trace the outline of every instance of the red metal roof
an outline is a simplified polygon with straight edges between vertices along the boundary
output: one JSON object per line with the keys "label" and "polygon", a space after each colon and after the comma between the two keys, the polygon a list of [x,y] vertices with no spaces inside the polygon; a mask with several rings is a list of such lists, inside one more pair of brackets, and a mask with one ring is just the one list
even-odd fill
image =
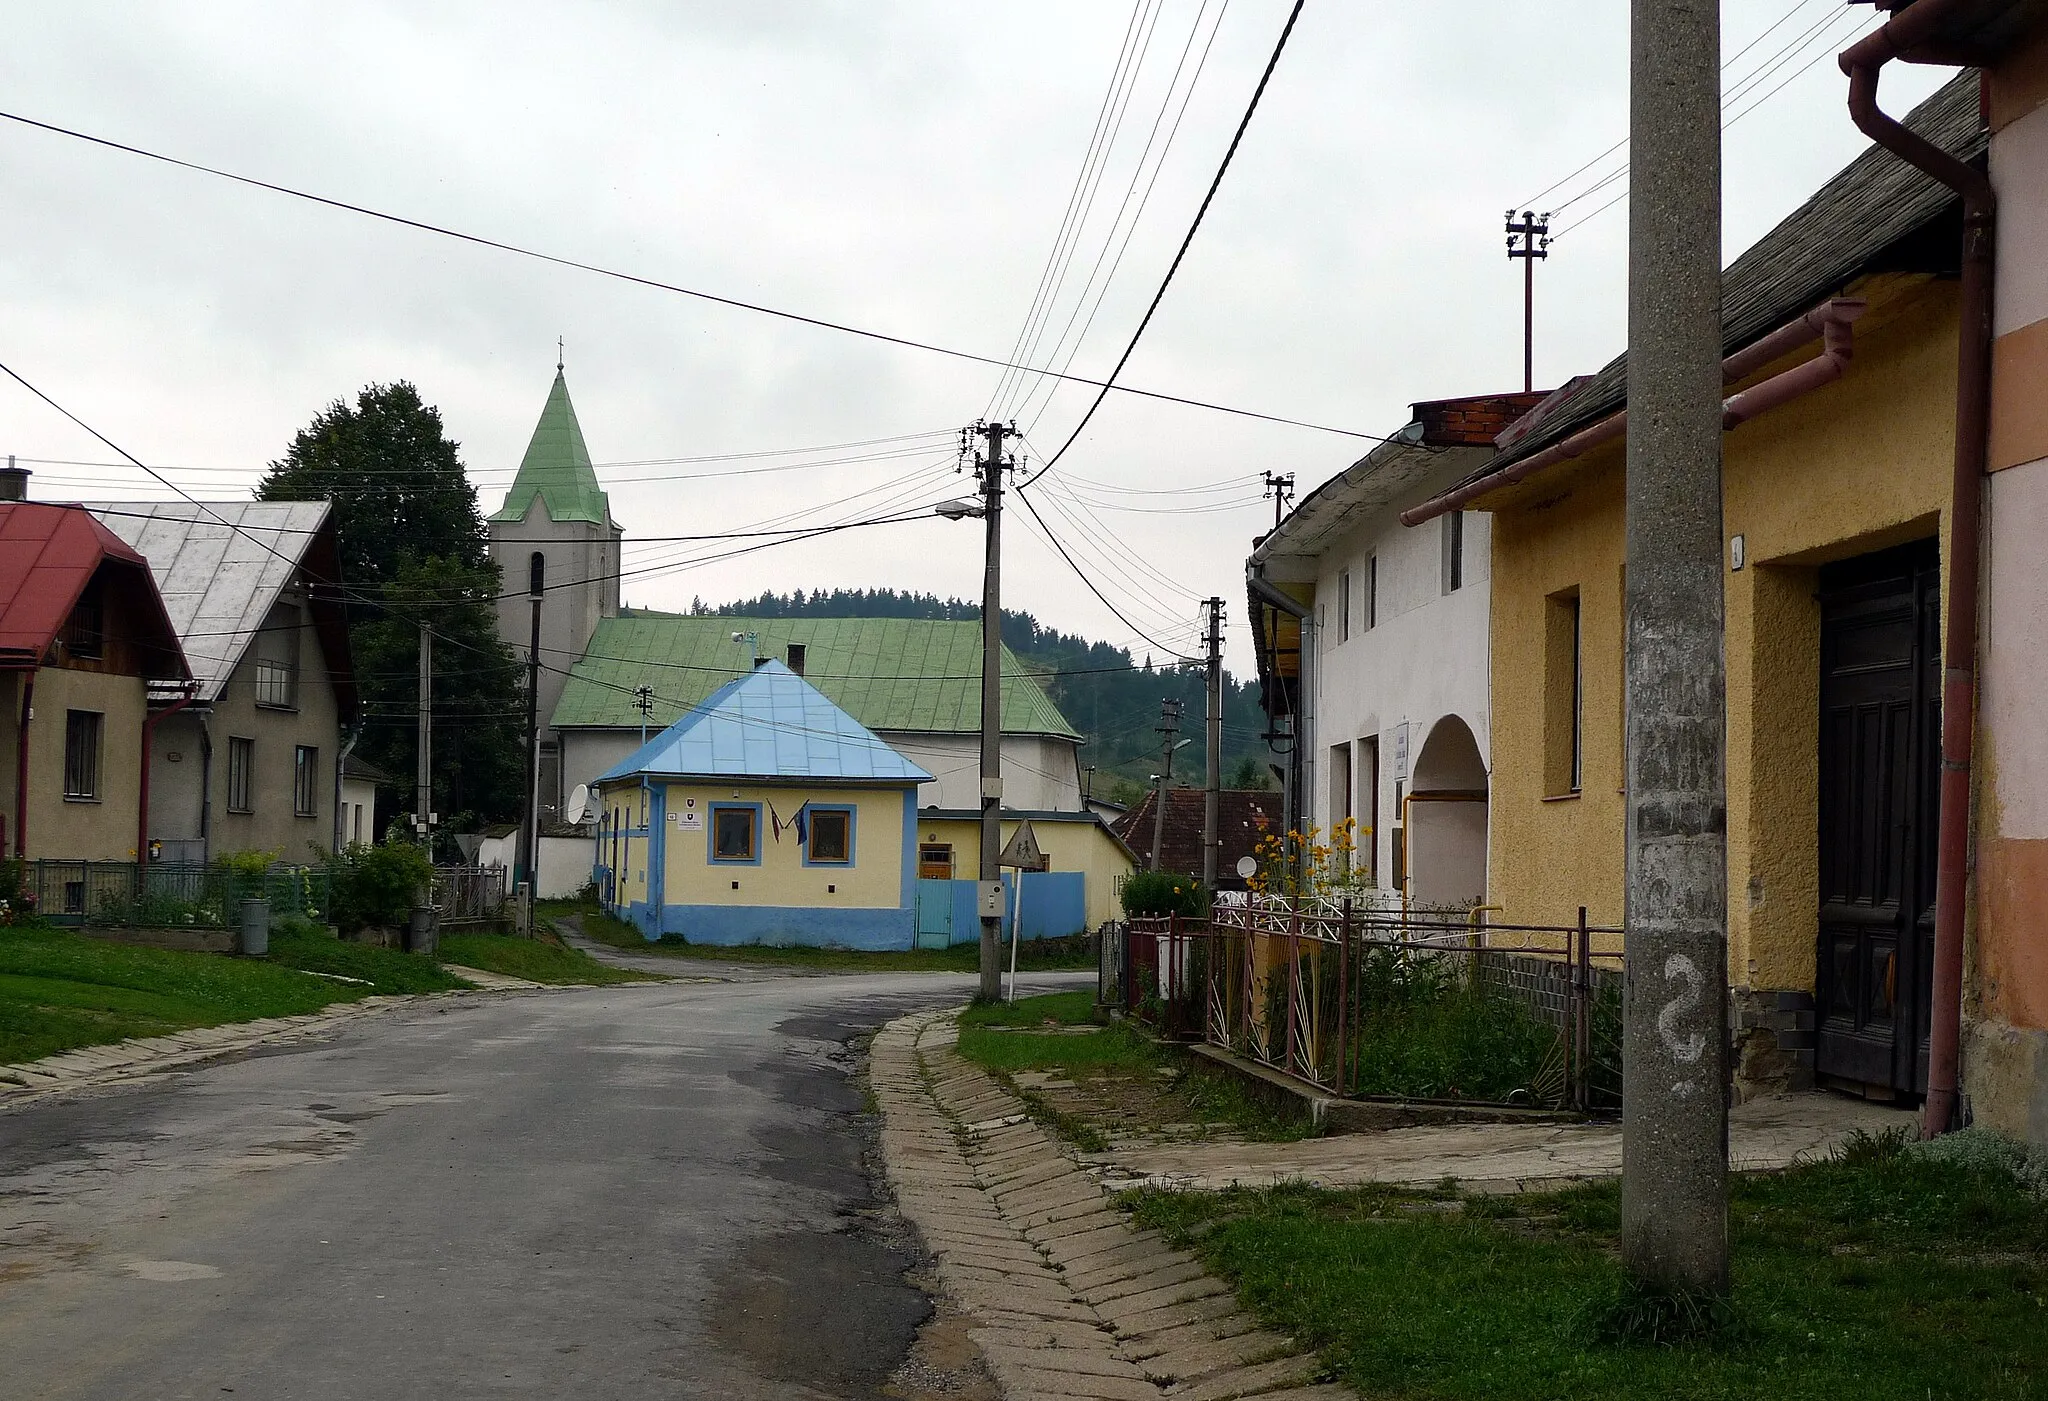
{"label": "red metal roof", "polygon": [[146,655],[156,654],[150,675],[184,677],[189,673],[145,559],[83,508],[27,502],[0,502],[0,666],[39,666],[91,578],[105,563],[114,562],[128,577],[128,587],[142,589],[148,601],[139,611],[154,635],[136,639]]}

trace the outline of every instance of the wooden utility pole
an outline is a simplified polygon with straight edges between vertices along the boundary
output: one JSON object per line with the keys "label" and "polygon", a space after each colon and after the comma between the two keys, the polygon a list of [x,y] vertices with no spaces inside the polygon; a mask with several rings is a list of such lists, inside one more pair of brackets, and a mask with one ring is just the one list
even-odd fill
{"label": "wooden utility pole", "polygon": [[1217,881],[1220,837],[1219,824],[1222,742],[1222,621],[1223,599],[1212,597],[1204,602],[1208,615],[1206,642],[1206,774],[1203,829],[1203,887],[1213,894]]}
{"label": "wooden utility pole", "polygon": [[1181,701],[1165,697],[1161,702],[1162,710],[1161,723],[1154,729],[1162,735],[1162,762],[1155,802],[1153,839],[1147,869],[1157,872],[1160,868],[1166,805],[1170,788],[1174,754],[1178,746],[1176,741],[1181,715]]}
{"label": "wooden utility pole", "polygon": [[430,626],[423,618],[419,626],[417,735],[416,740],[416,790],[414,820],[415,831],[419,842],[430,845],[433,815],[432,766],[432,634]]}
{"label": "wooden utility pole", "polygon": [[1265,470],[1262,474],[1262,495],[1271,495],[1274,500],[1274,522],[1276,531],[1281,523],[1286,505],[1294,498],[1295,477],[1293,473],[1278,474]]}
{"label": "wooden utility pole", "polygon": [[979,871],[980,895],[979,998],[990,1002],[1001,997],[1000,931],[1002,902],[1000,876],[1002,778],[1000,759],[1001,727],[1000,528],[1005,439],[1011,430],[1002,423],[981,423],[975,428],[985,442],[978,465],[985,524],[985,567],[982,605],[983,643],[981,690],[980,779],[981,822]]}
{"label": "wooden utility pole", "polygon": [[1728,1289],[1725,750],[1721,450],[1722,446],[1719,13],[1716,0],[1632,0],[1630,260],[1626,485],[1625,677],[1627,715],[1623,1161],[1620,1245],[1624,1270],[1640,1288],[1663,1295],[1721,1295]]}
{"label": "wooden utility pole", "polygon": [[520,851],[515,859],[515,887],[523,884],[537,889],[538,829],[538,800],[537,697],[540,665],[541,614],[545,580],[545,556],[536,550],[531,556],[529,573],[530,637],[526,715],[525,789]]}
{"label": "wooden utility pole", "polygon": [[[1524,393],[1533,392],[1533,273],[1535,260],[1547,258],[1549,214],[1523,211],[1517,223],[1515,211],[1511,209],[1506,214],[1507,249],[1509,258],[1524,260],[1525,301],[1524,332]],[[1522,240],[1518,248],[1517,237]]]}

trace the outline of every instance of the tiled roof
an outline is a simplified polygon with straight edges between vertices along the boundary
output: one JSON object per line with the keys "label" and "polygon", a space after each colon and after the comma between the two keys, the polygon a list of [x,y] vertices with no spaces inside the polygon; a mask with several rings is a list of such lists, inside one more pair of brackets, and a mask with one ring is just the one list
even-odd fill
{"label": "tiled roof", "polygon": [[[761,655],[785,658],[792,642],[806,648],[804,678],[870,730],[924,733],[972,733],[980,728],[980,623],[897,619],[760,618],[637,614],[602,620],[567,681],[550,723],[557,728],[639,726],[633,688],[645,683],[655,692],[653,722],[665,724],[746,670],[747,648],[731,640],[734,632],[755,632]],[[1079,737],[1046,694],[1007,648],[1002,649],[1004,733]]]}
{"label": "tiled roof", "polygon": [[909,761],[780,662],[770,661],[719,689],[636,752],[599,776],[598,782],[639,776],[856,780],[913,784],[930,781],[932,775]]}
{"label": "tiled roof", "polygon": [[599,484],[563,376],[559,368],[517,474],[501,509],[488,519],[500,522],[523,521],[536,495],[542,497],[551,521],[585,521],[609,526],[608,498]]}
{"label": "tiled roof", "polygon": [[[1245,883],[1236,870],[1239,859],[1250,854],[1263,834],[1285,830],[1281,794],[1267,790],[1224,790],[1219,793],[1219,830],[1218,889],[1245,889]],[[1169,789],[1159,865],[1162,871],[1200,875],[1203,865],[1202,835],[1205,793],[1199,788]],[[1153,788],[1140,803],[1110,825],[1136,854],[1141,867],[1149,865],[1153,839],[1154,813],[1158,789]]]}
{"label": "tiled roof", "polygon": [[151,677],[182,678],[189,674],[144,558],[88,512],[77,507],[42,503],[0,502],[0,662],[34,667],[39,666],[95,572],[110,561],[134,573],[141,588],[137,617],[154,626],[155,635],[135,640],[150,659]]}
{"label": "tiled roof", "polygon": [[147,560],[172,623],[184,644],[201,703],[215,701],[327,522],[332,508],[328,502],[156,502],[88,502],[84,508]]}

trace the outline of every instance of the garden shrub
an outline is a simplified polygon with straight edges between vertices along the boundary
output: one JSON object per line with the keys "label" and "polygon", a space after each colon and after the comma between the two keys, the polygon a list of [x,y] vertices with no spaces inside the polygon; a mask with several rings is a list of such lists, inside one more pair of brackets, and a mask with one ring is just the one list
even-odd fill
{"label": "garden shrub", "polygon": [[1203,918],[1208,912],[1207,896],[1198,878],[1190,875],[1167,872],[1133,872],[1124,885],[1121,898],[1126,914],[1133,917],[1162,917],[1176,914],[1186,918]]}
{"label": "garden shrub", "polygon": [[425,849],[409,842],[392,842],[377,846],[350,845],[334,855],[329,862],[330,914],[333,923],[347,933],[371,926],[396,927],[405,924],[412,909],[431,887],[434,867]]}

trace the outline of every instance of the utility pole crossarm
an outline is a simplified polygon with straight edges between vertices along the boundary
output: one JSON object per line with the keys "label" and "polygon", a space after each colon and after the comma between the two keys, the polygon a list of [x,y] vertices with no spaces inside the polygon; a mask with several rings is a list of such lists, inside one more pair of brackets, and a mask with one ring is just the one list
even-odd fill
{"label": "utility pole crossarm", "polygon": [[1535,261],[1548,257],[1550,214],[1523,211],[1518,222],[1514,209],[1506,211],[1507,256],[1511,259],[1522,259],[1524,264],[1524,393],[1533,392],[1533,273]]}

